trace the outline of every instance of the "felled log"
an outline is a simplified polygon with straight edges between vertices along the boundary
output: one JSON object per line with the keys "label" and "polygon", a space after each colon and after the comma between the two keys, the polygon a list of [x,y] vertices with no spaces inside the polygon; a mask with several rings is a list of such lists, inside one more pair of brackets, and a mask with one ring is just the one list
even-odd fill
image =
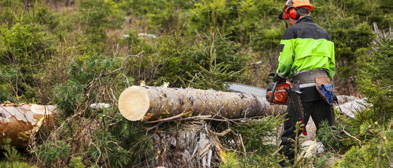
{"label": "felled log", "polygon": [[120,96],[118,105],[121,113],[126,119],[133,121],[141,120],[142,121],[149,121],[158,120],[164,118],[180,116],[180,117],[191,116],[198,116],[209,115],[212,117],[222,117],[231,119],[240,118],[247,118],[257,116],[266,116],[271,112],[269,103],[264,98],[255,96],[250,94],[227,92],[189,88],[182,89],[182,88],[149,87],[133,86],[123,91]]}
{"label": "felled log", "polygon": [[35,134],[39,131],[41,127],[45,126],[52,127],[53,123],[54,112],[55,106],[51,105],[35,105],[37,104],[30,105],[22,104],[24,105],[6,104],[0,104],[0,146],[3,146],[4,139],[9,138],[11,139],[11,145],[17,148],[23,148],[27,146],[34,138]]}

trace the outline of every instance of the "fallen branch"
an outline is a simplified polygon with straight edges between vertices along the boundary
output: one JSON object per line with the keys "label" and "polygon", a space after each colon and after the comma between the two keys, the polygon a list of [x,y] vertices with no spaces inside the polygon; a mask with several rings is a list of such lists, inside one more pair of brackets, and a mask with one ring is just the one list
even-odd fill
{"label": "fallen branch", "polygon": [[171,121],[179,118],[186,117],[190,115],[192,115],[192,111],[188,111],[190,112],[183,113],[170,117],[158,120],[146,122],[147,123],[155,123],[160,122]]}
{"label": "fallen branch", "polygon": [[220,133],[219,133],[212,131],[210,132],[217,136],[222,137],[226,135],[226,134],[231,132],[233,131],[229,128],[225,130]]}
{"label": "fallen branch", "polygon": [[239,134],[239,138],[243,149],[245,161],[245,163],[243,164],[247,165],[247,154],[246,149],[244,145],[243,139],[241,134]]}
{"label": "fallen branch", "polygon": [[359,142],[359,146],[363,146],[361,145],[361,141],[347,132],[345,130],[345,126],[342,131],[343,132],[348,136],[354,139]]}

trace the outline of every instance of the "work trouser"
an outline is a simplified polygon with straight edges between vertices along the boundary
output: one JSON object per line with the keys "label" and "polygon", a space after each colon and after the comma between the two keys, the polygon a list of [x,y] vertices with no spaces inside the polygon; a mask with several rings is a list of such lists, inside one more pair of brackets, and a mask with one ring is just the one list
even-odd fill
{"label": "work trouser", "polygon": [[[330,105],[321,98],[314,85],[309,87],[301,88],[301,93],[302,91],[301,97],[304,113],[304,127],[305,129],[309,119],[310,115],[311,116],[315,124],[318,132],[320,125],[324,120],[328,121],[329,125],[333,125],[335,117],[334,116],[334,110],[332,105]],[[294,142],[289,139],[295,140],[296,135],[295,133],[297,120],[295,114],[295,109],[294,105],[289,98],[287,104],[287,109],[283,128],[283,132],[281,136],[281,142],[280,147],[282,146],[280,153],[286,156],[289,160],[293,159],[295,154],[294,151]],[[299,136],[302,132],[301,128],[297,133]]]}
{"label": "work trouser", "polygon": [[[323,99],[307,102],[303,102],[304,114],[304,125],[306,126],[308,122],[310,114],[318,130],[322,121],[327,120],[329,123],[329,125],[333,125],[334,121],[334,114],[333,107],[324,101]],[[280,145],[284,147],[280,151],[280,153],[285,155],[291,161],[294,157],[294,142],[289,139],[295,140],[296,134],[295,135],[296,125],[297,120],[294,115],[294,108],[292,107],[292,103],[289,99],[286,118],[284,122],[284,129],[281,138],[282,141]],[[298,130],[298,135],[302,134],[302,129]]]}

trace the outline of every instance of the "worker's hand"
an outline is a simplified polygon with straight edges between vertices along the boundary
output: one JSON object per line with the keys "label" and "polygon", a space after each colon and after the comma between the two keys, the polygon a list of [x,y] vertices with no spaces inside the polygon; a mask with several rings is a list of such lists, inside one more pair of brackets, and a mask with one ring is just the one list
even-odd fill
{"label": "worker's hand", "polygon": [[273,81],[279,83],[283,83],[287,80],[276,73],[273,78]]}

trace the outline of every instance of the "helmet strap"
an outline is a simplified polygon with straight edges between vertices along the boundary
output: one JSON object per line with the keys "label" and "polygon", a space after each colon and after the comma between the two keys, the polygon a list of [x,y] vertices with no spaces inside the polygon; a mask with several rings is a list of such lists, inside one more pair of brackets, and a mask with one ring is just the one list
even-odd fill
{"label": "helmet strap", "polygon": [[288,28],[288,24],[286,20],[287,20],[285,16],[286,12],[285,11],[288,6],[286,4],[283,8],[283,13],[282,11],[283,16],[282,14],[282,19],[284,22],[286,26],[286,28]]}
{"label": "helmet strap", "polygon": [[284,16],[283,22],[284,21],[286,28],[287,29],[288,28],[288,24]]}

